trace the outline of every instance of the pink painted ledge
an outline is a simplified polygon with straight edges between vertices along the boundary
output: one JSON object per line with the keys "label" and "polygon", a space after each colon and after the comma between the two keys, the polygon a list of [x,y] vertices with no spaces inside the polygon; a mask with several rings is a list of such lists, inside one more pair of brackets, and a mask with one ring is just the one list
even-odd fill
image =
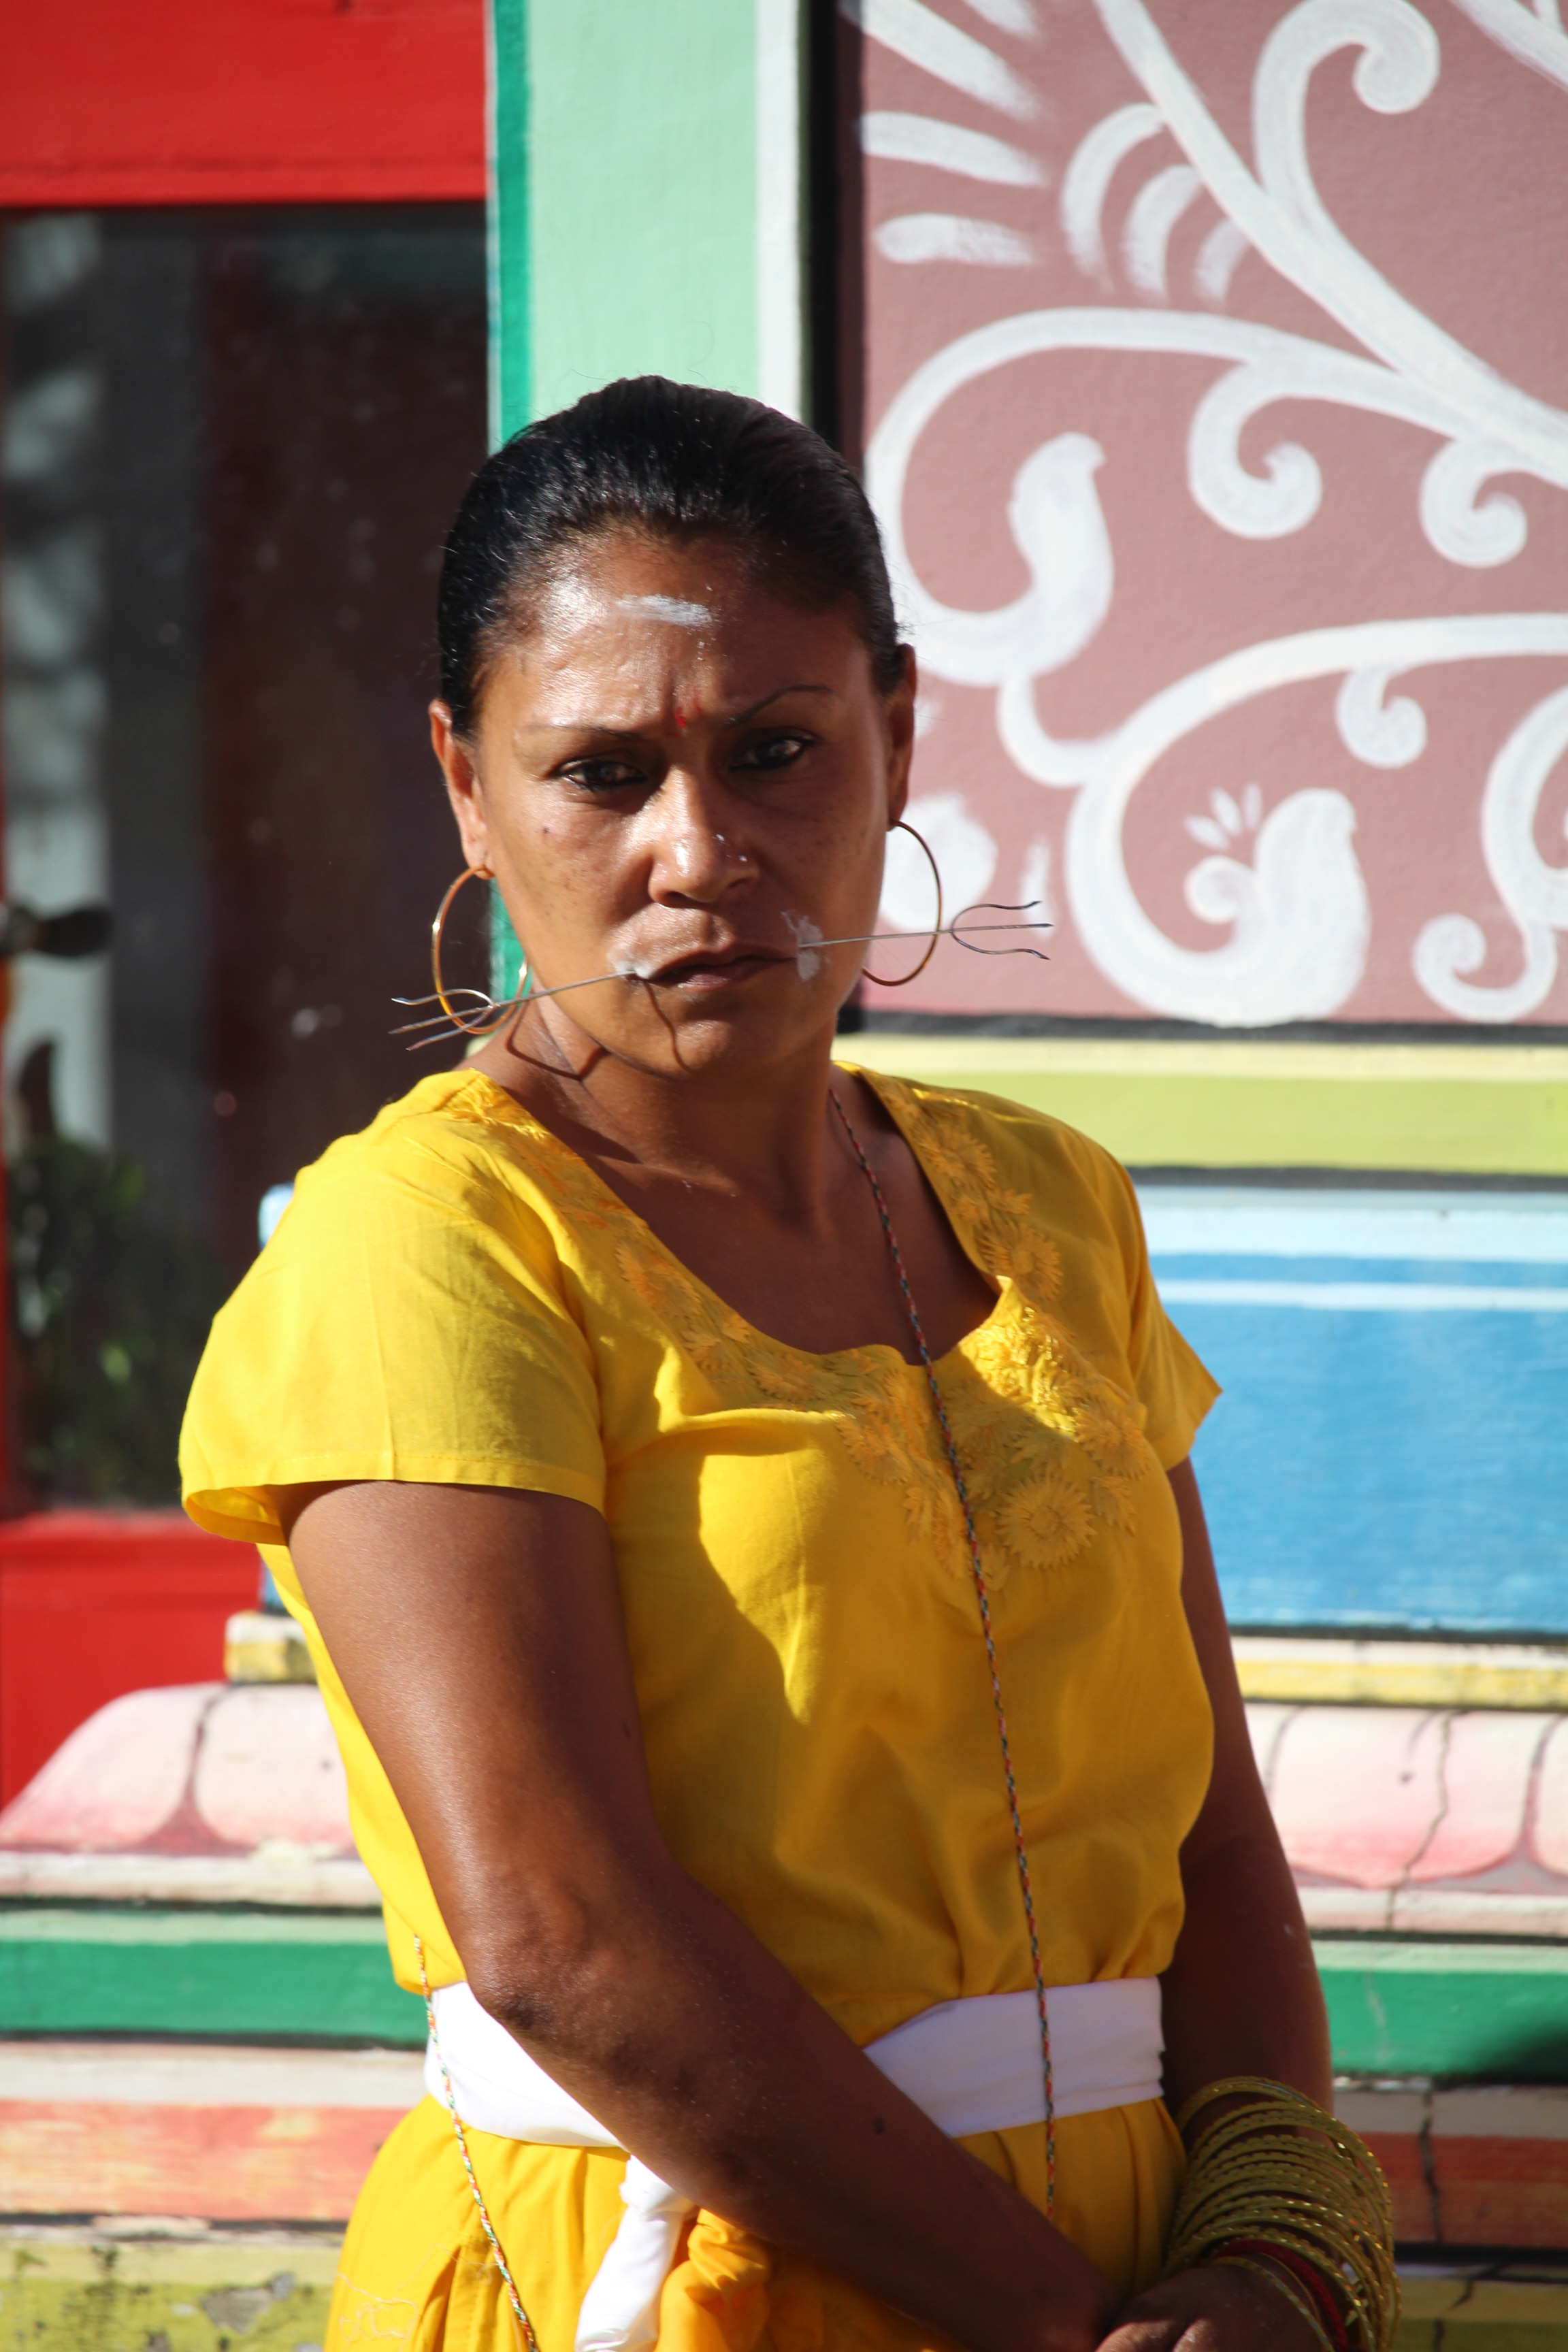
{"label": "pink painted ledge", "polygon": [[380,1897],[354,1847],[342,1768],[320,1691],[310,1684],[207,1684],[146,1689],[114,1700],[76,1730],[0,1816],[0,1895],[166,1901],[247,1901],[310,1906],[376,1907]]}
{"label": "pink painted ledge", "polygon": [[[209,1684],[144,1690],[113,1701],[75,1732],[0,1817],[0,1895],[96,1895],[102,1899],[233,1900],[373,1908],[379,1898],[354,1849],[342,1769],[320,1691],[312,1684]],[[1247,1711],[1258,1761],[1313,1929],[1568,1937],[1568,1714],[1251,1703]]]}
{"label": "pink painted ledge", "polygon": [[1310,1925],[1316,1929],[1562,1937],[1568,1933],[1568,1716],[1556,1713],[1291,1705],[1252,1702],[1247,1708],[1256,1755]]}

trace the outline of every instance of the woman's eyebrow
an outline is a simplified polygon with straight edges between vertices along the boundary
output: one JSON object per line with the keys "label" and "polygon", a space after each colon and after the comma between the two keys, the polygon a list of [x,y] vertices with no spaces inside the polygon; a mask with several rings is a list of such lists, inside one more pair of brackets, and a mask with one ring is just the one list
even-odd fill
{"label": "woman's eyebrow", "polygon": [[841,698],[834,688],[824,684],[798,683],[779,688],[751,707],[723,722],[726,726],[734,727],[743,725],[765,709],[774,701],[794,694],[808,694],[824,695],[835,699]]}
{"label": "woman's eyebrow", "polygon": [[[658,730],[657,722],[643,726],[616,726],[602,719],[585,717],[537,720],[516,730],[521,734],[542,732],[566,732],[587,733],[626,741],[640,740]],[[825,684],[803,682],[778,688],[754,704],[721,722],[731,728],[742,726],[771,706],[774,701],[795,694],[815,694],[839,700],[838,691]]]}

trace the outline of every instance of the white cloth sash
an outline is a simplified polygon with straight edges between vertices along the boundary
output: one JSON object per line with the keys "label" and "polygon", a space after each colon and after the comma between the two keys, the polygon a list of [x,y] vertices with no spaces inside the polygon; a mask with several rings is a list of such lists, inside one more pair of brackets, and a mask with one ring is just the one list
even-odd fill
{"label": "white cloth sash", "polygon": [[[1046,2111],[1037,1999],[1032,1991],[956,2000],[933,2006],[866,2047],[865,2055],[949,2137],[1044,2123]],[[476,2000],[466,1982],[437,1989],[434,1999],[437,2035],[459,2117],[475,2129],[539,2144],[611,2148],[620,2143],[546,2074]],[[1160,1985],[1149,1977],[1047,1989],[1055,2114],[1060,2117],[1131,2105],[1161,2096],[1163,2041]],[[620,2193],[627,2211],[581,2306],[574,2352],[643,2352],[657,2342],[660,2293],[692,2204],[633,2156]],[[424,2064],[426,2088],[444,2105],[447,2103],[434,2042]]]}

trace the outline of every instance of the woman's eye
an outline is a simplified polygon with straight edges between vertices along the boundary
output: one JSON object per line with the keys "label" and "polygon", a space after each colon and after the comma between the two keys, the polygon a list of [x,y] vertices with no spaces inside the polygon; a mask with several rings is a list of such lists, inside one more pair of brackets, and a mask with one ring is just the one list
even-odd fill
{"label": "woman's eye", "polygon": [[740,767],[766,771],[782,769],[793,763],[809,747],[811,739],[798,732],[782,732],[755,740],[738,755],[735,764]]}
{"label": "woman's eye", "polygon": [[574,761],[560,772],[565,780],[590,792],[610,792],[645,782],[642,772],[622,761],[605,758]]}

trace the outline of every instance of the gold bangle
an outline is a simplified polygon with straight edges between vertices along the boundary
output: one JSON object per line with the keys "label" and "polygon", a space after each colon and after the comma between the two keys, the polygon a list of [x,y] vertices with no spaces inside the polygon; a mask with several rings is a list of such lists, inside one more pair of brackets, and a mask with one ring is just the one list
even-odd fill
{"label": "gold bangle", "polygon": [[1246,2105],[1203,2125],[1194,2138],[1171,2231],[1163,2275],[1218,2263],[1252,2269],[1275,2281],[1328,2344],[1320,2314],[1306,2310],[1306,2291],[1245,2255],[1226,2252],[1239,2242],[1271,2243],[1310,2265],[1342,2308],[1347,2336],[1360,2352],[1387,2352],[1398,2322],[1399,2297],[1394,2256],[1391,2200],[1378,2164],[1359,2137],[1293,2087],[1258,2077],[1230,2077],[1206,2085],[1185,2103],[1175,2121],[1183,2133],[1204,2108],[1223,2098],[1240,2098]]}
{"label": "gold bangle", "polygon": [[1320,2315],[1304,2291],[1285,2273],[1247,2255],[1220,2253],[1214,2258],[1209,2267],[1234,2267],[1250,2272],[1275,2285],[1306,2321],[1324,2352],[1336,2352]]}

